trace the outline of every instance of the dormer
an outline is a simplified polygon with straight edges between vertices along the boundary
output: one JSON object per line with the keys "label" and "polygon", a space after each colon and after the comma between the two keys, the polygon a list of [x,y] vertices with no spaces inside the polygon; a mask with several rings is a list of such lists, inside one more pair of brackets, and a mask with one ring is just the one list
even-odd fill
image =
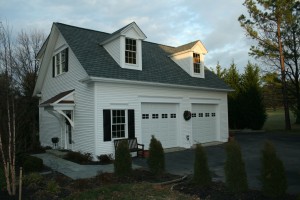
{"label": "dormer", "polygon": [[204,58],[207,53],[207,51],[203,44],[199,40],[180,46],[176,47],[174,51],[170,56],[171,59],[190,75],[190,76],[200,78],[205,78],[204,62]]}
{"label": "dormer", "polygon": [[134,21],[128,25],[111,34],[108,38],[101,43],[106,50],[120,66],[122,68],[137,70],[142,70],[142,41],[146,39],[146,36],[137,25]]}

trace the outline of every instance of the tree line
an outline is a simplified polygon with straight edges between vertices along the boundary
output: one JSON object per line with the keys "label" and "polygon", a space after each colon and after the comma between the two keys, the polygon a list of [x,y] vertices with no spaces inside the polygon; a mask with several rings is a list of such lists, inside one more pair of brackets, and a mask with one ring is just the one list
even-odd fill
{"label": "tree line", "polygon": [[226,83],[234,90],[228,94],[228,111],[229,125],[230,129],[245,129],[245,128],[257,130],[262,128],[267,117],[265,105],[263,101],[263,92],[261,82],[260,70],[258,65],[249,62],[245,68],[243,74],[240,74],[234,61],[228,69],[224,69],[218,64],[213,72]]}
{"label": "tree line", "polygon": [[255,45],[251,46],[249,54],[265,63],[268,67],[268,72],[279,74],[283,106],[285,111],[285,130],[291,130],[291,124],[289,111],[292,110],[296,117],[296,123],[300,125],[300,71],[299,67],[300,55],[300,2],[297,0],[245,0],[243,5],[246,7],[248,14],[246,15],[242,14],[238,19],[242,28],[245,30],[246,36],[250,38],[256,42]]}

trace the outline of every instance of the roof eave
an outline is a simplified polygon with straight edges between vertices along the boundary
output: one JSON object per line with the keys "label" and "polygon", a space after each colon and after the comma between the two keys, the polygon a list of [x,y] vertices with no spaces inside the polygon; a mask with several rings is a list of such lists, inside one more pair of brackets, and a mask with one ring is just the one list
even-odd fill
{"label": "roof eave", "polygon": [[91,82],[95,82],[114,83],[126,84],[139,85],[160,86],[166,87],[170,87],[186,89],[197,89],[209,91],[227,92],[231,92],[235,90],[231,89],[217,88],[205,87],[195,86],[183,85],[173,84],[163,83],[153,82],[137,81],[121,79],[106,78],[89,76],[79,81],[87,83]]}

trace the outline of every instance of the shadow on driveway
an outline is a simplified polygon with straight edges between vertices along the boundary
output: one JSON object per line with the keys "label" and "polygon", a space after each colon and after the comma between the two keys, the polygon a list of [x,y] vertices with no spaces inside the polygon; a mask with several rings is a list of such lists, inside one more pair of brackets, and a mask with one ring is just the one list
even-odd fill
{"label": "shadow on driveway", "polygon": [[[285,134],[279,133],[242,133],[236,134],[235,138],[241,146],[243,158],[245,162],[248,179],[249,187],[255,189],[260,189],[261,185],[259,180],[261,164],[260,161],[261,155],[261,151],[266,140],[270,141],[275,145],[278,155],[282,160],[284,164],[286,172],[288,184],[288,193],[297,194],[300,190],[300,135]],[[193,174],[194,154],[194,149],[187,149],[182,151],[167,153],[165,155],[166,171],[173,174],[182,175]],[[209,167],[212,172],[214,180],[218,180],[225,181],[224,172],[225,153],[224,144],[221,145],[204,147],[207,154]],[[133,163],[147,168],[146,159],[138,158],[134,159]]]}

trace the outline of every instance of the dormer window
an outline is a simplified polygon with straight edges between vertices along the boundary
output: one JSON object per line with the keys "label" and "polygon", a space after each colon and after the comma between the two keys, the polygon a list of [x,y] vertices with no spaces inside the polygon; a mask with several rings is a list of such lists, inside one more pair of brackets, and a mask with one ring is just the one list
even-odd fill
{"label": "dormer window", "polygon": [[125,46],[126,44],[125,51],[125,63],[132,64],[136,64],[136,52],[137,54],[136,49],[137,51],[136,44],[136,40],[132,39],[126,38],[126,41]]}
{"label": "dormer window", "polygon": [[200,69],[201,64],[200,66],[200,54],[194,53],[193,54],[193,69],[195,74],[200,74],[201,70]]}

